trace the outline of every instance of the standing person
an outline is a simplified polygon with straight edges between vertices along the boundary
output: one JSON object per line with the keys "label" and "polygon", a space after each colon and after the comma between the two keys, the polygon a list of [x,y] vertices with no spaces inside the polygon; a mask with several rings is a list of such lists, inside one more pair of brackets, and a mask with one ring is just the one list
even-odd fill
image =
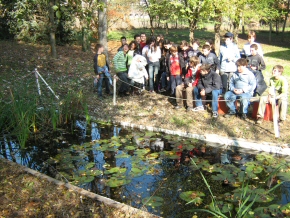
{"label": "standing person", "polygon": [[153,36],[149,41],[148,46],[148,50],[146,51],[146,55],[148,59],[149,64],[148,62],[149,80],[149,88],[150,92],[154,93],[154,86],[155,84],[154,83],[158,74],[158,72],[160,68],[160,64],[159,60],[161,57],[161,51],[159,47],[156,42],[156,40]]}
{"label": "standing person", "polygon": [[193,50],[192,48],[187,41],[183,40],[182,40],[180,45],[179,48],[180,46],[180,51],[182,54],[184,58],[184,59],[186,66],[189,62],[190,56],[189,58],[189,53],[190,51],[192,55],[191,57],[195,56],[193,54]]}
{"label": "standing person", "polygon": [[256,38],[256,33],[253,31],[249,31],[248,36],[248,42],[243,46],[243,50],[242,54],[246,57],[248,57],[250,54],[251,56],[250,47],[252,44],[256,44],[258,46],[258,50],[257,50],[259,55],[262,57],[263,57],[263,53],[261,45],[259,43],[255,42]]}
{"label": "standing person", "polygon": [[[127,69],[127,53],[129,49],[129,47],[126,43],[123,47],[123,51],[120,51],[114,56],[113,61],[115,69],[116,69],[117,75],[122,81],[121,80],[121,85],[118,92],[120,96],[128,96],[129,94],[130,87],[129,84],[130,82],[128,78]],[[123,81],[125,82],[122,82]]]}
{"label": "standing person", "polygon": [[200,50],[199,51],[200,41],[199,39],[194,39],[192,43],[192,49],[191,49],[187,52],[188,54],[189,59],[191,57],[197,56],[198,57],[202,54]]}
{"label": "standing person", "polygon": [[248,63],[248,67],[251,69],[254,74],[256,79],[257,85],[254,91],[254,96],[261,96],[263,93],[267,88],[267,86],[264,80],[264,77],[261,71],[266,69],[265,61],[264,63],[263,57],[258,54],[258,47],[256,44],[252,44],[250,47],[251,56],[250,54],[247,58]]}
{"label": "standing person", "polygon": [[269,86],[270,86],[269,90],[269,94],[266,96],[262,96],[260,99],[257,115],[257,119],[256,122],[257,124],[261,124],[263,120],[266,106],[266,103],[270,103],[272,105],[276,105],[278,102],[279,112],[279,125],[283,125],[283,123],[286,119],[287,111],[288,87],[288,83],[286,78],[282,75],[284,70],[284,67],[280,65],[276,65],[275,67],[274,65],[272,72],[272,76],[270,79]]}
{"label": "standing person", "polygon": [[240,53],[238,47],[233,41],[233,39],[234,35],[230,32],[229,32],[224,35],[225,39],[225,44],[221,46],[220,51],[220,60],[221,66],[220,73],[222,81],[223,89],[223,94],[227,91],[229,87],[229,83],[230,79],[233,74],[233,73],[237,71],[236,61],[240,58]]}
{"label": "standing person", "polygon": [[[193,108],[193,91],[196,86],[197,86],[200,76],[200,63],[199,58],[195,56],[196,57],[191,57],[189,61],[189,66],[187,67],[187,71],[185,76],[184,83],[181,84],[176,87],[176,101],[177,105],[174,109],[178,109],[182,108],[183,104],[183,92],[185,89],[186,95],[186,99],[187,111],[191,111]],[[194,80],[192,79],[195,78]]]}
{"label": "standing person", "polygon": [[177,86],[181,84],[182,80],[181,77],[185,69],[185,65],[183,56],[180,54],[178,54],[178,51],[176,46],[174,45],[170,47],[170,51],[171,55],[169,57],[167,61],[167,80],[171,82],[171,94],[175,96],[175,90]]}
{"label": "standing person", "polygon": [[212,69],[218,74],[219,74],[220,67],[220,63],[217,57],[214,53],[211,53],[211,49],[210,46],[205,44],[202,48],[203,52],[203,54],[199,56],[201,64],[207,64],[211,65]]}
{"label": "standing person", "polygon": [[216,55],[215,49],[215,45],[213,40],[211,39],[209,39],[205,41],[205,44],[210,46],[210,52],[215,54]]}
{"label": "standing person", "polygon": [[224,99],[226,100],[226,104],[229,109],[228,113],[223,116],[227,118],[231,116],[236,115],[236,109],[235,102],[239,97],[241,102],[241,107],[240,111],[242,112],[241,117],[244,121],[247,117],[248,107],[249,106],[250,98],[252,97],[254,90],[256,87],[256,80],[254,75],[247,67],[247,60],[243,58],[241,58],[236,62],[237,68],[237,72],[234,73],[230,80],[229,87],[229,91],[225,92]]}
{"label": "standing person", "polygon": [[102,52],[104,52],[104,48],[102,44],[96,44],[96,46],[95,48],[97,52],[95,56],[94,57],[94,71],[96,75],[98,81],[96,85],[97,85],[97,92],[99,97],[102,98],[102,87],[103,79],[105,79],[106,93],[111,95],[112,93],[109,86],[111,84],[112,86],[112,81],[108,61],[106,55]]}
{"label": "standing person", "polygon": [[140,44],[140,50],[142,51],[147,42],[146,34],[145,33],[141,33],[140,36],[140,41],[141,39]]}
{"label": "standing person", "polygon": [[117,51],[120,52],[118,51],[123,51],[123,47],[126,43],[127,45],[127,41],[125,36],[122,36],[120,40],[121,40],[121,45],[118,49]]}
{"label": "standing person", "polygon": [[129,50],[127,54],[128,58],[127,64],[128,70],[130,66],[133,58],[136,54],[140,54],[137,48],[137,44],[136,41],[131,41],[129,45]]}
{"label": "standing person", "polygon": [[[148,81],[148,74],[145,67],[147,65],[147,61],[145,57],[141,55],[136,54],[133,58],[132,61],[130,68],[129,67],[128,77],[131,79],[133,87],[133,92],[140,94],[143,88],[144,84],[144,76]],[[138,90],[137,91],[135,87],[137,87]]]}
{"label": "standing person", "polygon": [[160,61],[160,70],[162,71],[161,74],[161,88],[160,92],[164,92],[170,89],[170,81],[167,81],[167,76],[168,68],[167,64],[170,56],[170,49],[172,45],[170,41],[166,39],[163,42],[162,50],[162,55]]}
{"label": "standing person", "polygon": [[212,95],[212,114],[213,118],[217,118],[218,116],[218,96],[221,94],[222,90],[221,91],[222,85],[220,76],[211,69],[211,65],[207,64],[202,64],[200,68],[200,71],[201,75],[197,85],[194,90],[194,93],[196,101],[196,106],[193,110],[194,112],[201,111],[205,110],[205,109],[202,102],[202,97],[206,97],[206,95]]}
{"label": "standing person", "polygon": [[135,34],[134,36],[134,40],[137,44],[137,49],[139,53],[137,54],[142,54],[142,49],[140,47],[140,40],[141,42],[140,34]]}

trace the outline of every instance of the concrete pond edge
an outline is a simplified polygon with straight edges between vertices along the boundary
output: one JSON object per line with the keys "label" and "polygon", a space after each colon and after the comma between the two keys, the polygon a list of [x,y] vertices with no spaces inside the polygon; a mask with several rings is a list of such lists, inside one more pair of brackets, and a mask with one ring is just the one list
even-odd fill
{"label": "concrete pond edge", "polygon": [[133,207],[119,202],[103,196],[90,192],[86,190],[70,184],[55,179],[39,172],[19,164],[8,160],[3,158],[0,159],[2,160],[8,164],[13,165],[18,168],[34,176],[47,181],[54,184],[58,186],[63,186],[70,190],[72,190],[78,193],[82,196],[85,196],[91,199],[96,200],[106,205],[117,209],[125,213],[127,217],[150,218],[159,218],[159,216],[150,213]]}
{"label": "concrete pond edge", "polygon": [[283,144],[260,141],[256,141],[248,140],[240,138],[234,138],[224,137],[219,135],[213,134],[195,134],[187,132],[170,130],[151,126],[139,125],[128,122],[121,122],[115,121],[114,123],[122,126],[128,128],[136,128],[142,130],[146,130],[156,132],[162,132],[167,134],[176,135],[183,137],[196,139],[207,142],[206,143],[211,146],[218,147],[225,149],[232,147],[236,147],[242,150],[254,151],[255,153],[260,152],[267,152],[272,154],[281,155],[285,155],[290,156],[290,144]]}

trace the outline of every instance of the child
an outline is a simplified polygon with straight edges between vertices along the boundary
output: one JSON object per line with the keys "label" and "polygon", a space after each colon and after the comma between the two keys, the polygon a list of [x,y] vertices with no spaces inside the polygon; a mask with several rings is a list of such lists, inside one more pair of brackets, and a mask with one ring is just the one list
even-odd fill
{"label": "child", "polygon": [[252,44],[250,47],[251,56],[250,54],[247,58],[248,63],[248,67],[251,69],[255,76],[257,82],[257,86],[255,90],[254,91],[254,96],[261,96],[263,93],[267,88],[267,86],[264,80],[263,73],[262,75],[262,70],[265,70],[266,68],[265,63],[263,59],[263,57],[258,54],[258,48],[257,44]]}
{"label": "child", "polygon": [[143,88],[144,84],[144,76],[148,81],[148,74],[145,68],[146,64],[147,66],[147,61],[145,57],[137,54],[133,58],[129,69],[128,76],[134,83],[134,86],[140,88],[138,93],[140,93]]}
{"label": "child", "polygon": [[185,65],[183,56],[180,54],[178,54],[178,51],[176,46],[171,46],[170,49],[171,54],[167,60],[168,71],[167,74],[167,80],[171,82],[171,94],[174,95],[175,95],[175,90],[177,86],[181,84],[182,80],[181,79],[181,74],[182,76],[184,69],[185,71]]}
{"label": "child", "polygon": [[111,95],[112,94],[110,90],[109,85],[110,83],[112,86],[112,80],[111,75],[109,70],[109,66],[106,55],[102,52],[104,52],[104,48],[103,45],[97,43],[96,48],[97,53],[94,57],[94,71],[97,76],[97,88],[98,96],[101,97],[102,97],[102,85],[103,79],[105,79],[106,87],[106,93],[110,94]]}
{"label": "child", "polygon": [[253,44],[256,44],[258,47],[258,53],[262,58],[263,56],[263,52],[260,44],[256,42],[255,43],[256,37],[256,33],[254,31],[250,31],[248,34],[248,43],[247,43],[243,46],[243,50],[242,54],[246,57],[247,57],[251,54],[250,50],[250,46]]}
{"label": "child", "polygon": [[220,63],[217,57],[214,53],[211,53],[211,49],[209,45],[203,45],[202,50],[203,50],[203,54],[198,58],[200,58],[200,62],[203,64],[207,64],[211,65],[213,70],[217,73],[219,74],[220,67]]}
{"label": "child", "polygon": [[191,111],[193,108],[193,91],[197,84],[200,77],[200,71],[199,69],[200,65],[199,58],[195,56],[196,57],[191,57],[189,61],[189,65],[187,69],[187,72],[185,76],[184,83],[181,84],[176,87],[176,101],[177,105],[175,108],[175,109],[179,109],[182,107],[183,103],[183,95],[182,93],[185,89],[186,93],[186,97],[187,111]]}
{"label": "child", "polygon": [[210,65],[208,64],[202,64],[200,68],[201,75],[197,85],[198,86],[194,88],[194,93],[196,101],[196,106],[193,110],[194,112],[201,111],[205,111],[204,107],[202,103],[202,97],[204,97],[211,94],[212,96],[212,114],[213,118],[217,118],[218,116],[218,96],[221,94],[222,90],[222,85],[220,76],[212,70]]}
{"label": "child", "polygon": [[186,66],[189,62],[189,58],[190,58],[188,54],[190,52],[192,52],[192,56],[193,55],[193,51],[192,47],[190,47],[187,41],[183,40],[180,45],[179,48],[180,46],[180,51],[184,58],[184,59]]}
{"label": "child", "polygon": [[202,54],[200,50],[198,49],[200,45],[200,41],[198,39],[194,39],[192,43],[192,49],[191,49],[187,52],[188,54],[189,59],[191,57],[197,56],[198,57]]}
{"label": "child", "polygon": [[215,49],[214,41],[210,39],[209,39],[205,41],[205,44],[210,46],[210,52],[215,54],[216,56]]}
{"label": "child", "polygon": [[273,67],[272,74],[269,85],[270,85],[269,92],[268,96],[262,96],[260,99],[257,116],[258,117],[256,122],[257,124],[261,124],[264,116],[266,105],[266,103],[270,103],[272,105],[278,103],[279,111],[279,125],[283,125],[283,123],[286,119],[287,109],[287,102],[288,84],[287,80],[282,74],[284,70],[283,66],[279,65],[277,65]]}

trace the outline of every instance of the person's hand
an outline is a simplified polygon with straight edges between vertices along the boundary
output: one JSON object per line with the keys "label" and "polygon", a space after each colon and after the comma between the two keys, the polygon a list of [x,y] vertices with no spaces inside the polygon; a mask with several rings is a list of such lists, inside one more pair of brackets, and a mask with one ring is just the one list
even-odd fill
{"label": "person's hand", "polygon": [[242,94],[243,92],[243,90],[241,89],[234,89],[234,93],[237,94]]}
{"label": "person's hand", "polygon": [[216,73],[219,74],[219,70],[217,68]]}
{"label": "person's hand", "polygon": [[97,77],[96,78],[99,80],[100,76],[99,74],[95,76]]}
{"label": "person's hand", "polygon": [[169,79],[171,78],[167,77],[167,81],[171,80]]}
{"label": "person's hand", "polygon": [[192,87],[192,83],[188,83],[188,87]]}
{"label": "person's hand", "polygon": [[254,66],[251,66],[252,71],[253,70],[256,70],[258,68]]}
{"label": "person's hand", "polygon": [[200,92],[201,97],[202,96],[205,96],[205,90],[203,88]]}

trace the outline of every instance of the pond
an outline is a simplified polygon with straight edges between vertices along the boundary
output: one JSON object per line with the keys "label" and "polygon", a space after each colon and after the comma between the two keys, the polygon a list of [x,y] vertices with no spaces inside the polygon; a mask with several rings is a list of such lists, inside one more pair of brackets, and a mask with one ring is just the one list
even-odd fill
{"label": "pond", "polygon": [[[204,141],[161,133],[128,129],[112,124],[92,122],[88,124],[82,120],[77,120],[73,128],[67,129],[60,129],[56,132],[52,132],[50,137],[35,136],[35,141],[28,143],[27,149],[20,149],[18,144],[5,136],[1,144],[1,156],[55,178],[73,184],[101,195],[146,211],[165,217],[192,217],[195,212],[185,212],[194,209],[210,209],[214,212],[218,210],[212,202],[213,198],[221,211],[229,217],[237,212],[237,208],[244,210],[248,206],[254,210],[255,214],[277,215],[284,216],[290,208],[289,184],[290,176],[290,164],[282,157],[263,153],[255,154],[239,150],[235,147],[224,149],[208,146]],[[208,217],[208,213],[198,213],[199,217]]]}

